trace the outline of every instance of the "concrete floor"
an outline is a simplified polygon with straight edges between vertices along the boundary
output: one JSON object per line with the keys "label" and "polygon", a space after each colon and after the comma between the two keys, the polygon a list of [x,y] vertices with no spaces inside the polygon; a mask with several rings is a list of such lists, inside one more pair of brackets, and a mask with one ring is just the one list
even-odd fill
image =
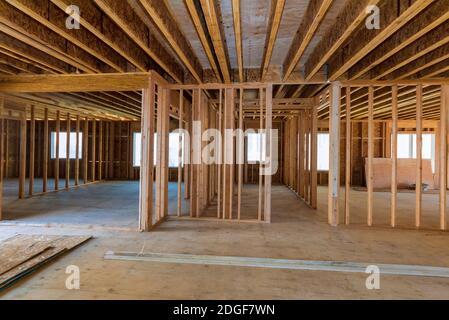
{"label": "concrete floor", "polygon": [[[365,288],[366,274],[266,269],[260,268],[170,264],[103,260],[105,251],[136,251],[297,259],[345,261],[363,262],[369,264],[383,263],[428,265],[449,267],[449,234],[445,232],[365,227],[361,225],[343,226],[332,228],[326,224],[326,188],[320,188],[319,197],[320,207],[318,211],[311,210],[284,186],[273,186],[273,224],[239,223],[204,221],[181,221],[171,218],[150,233],[141,233],[95,229],[51,228],[0,225],[0,241],[17,233],[42,234],[88,234],[96,236],[90,242],[60,258],[0,294],[1,299],[245,299],[372,299],[376,298],[389,299],[409,298],[414,299],[449,299],[449,279],[399,276],[381,276],[381,289],[372,291]],[[65,268],[73,264],[79,266],[81,271],[81,290],[65,290]],[[365,214],[359,207],[365,194],[353,196],[353,219],[363,221]],[[414,209],[413,193],[400,205],[404,215],[413,215]],[[104,187],[94,185],[73,193],[77,195],[85,191],[85,197],[95,196],[95,189]],[[375,221],[380,221],[381,209],[384,205],[376,204]],[[375,197],[386,198],[380,194]]]}

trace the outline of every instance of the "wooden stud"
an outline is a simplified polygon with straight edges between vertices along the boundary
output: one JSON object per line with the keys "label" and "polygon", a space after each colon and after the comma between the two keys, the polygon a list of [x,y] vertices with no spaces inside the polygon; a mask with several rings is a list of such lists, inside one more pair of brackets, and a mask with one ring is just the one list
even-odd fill
{"label": "wooden stud", "polygon": [[273,87],[271,83],[267,88],[265,93],[266,105],[266,122],[265,126],[266,144],[266,158],[268,161],[268,169],[267,167],[267,163],[265,163],[265,170],[264,174],[265,180],[264,190],[265,192],[264,196],[265,200],[264,205],[264,219],[266,223],[271,223],[271,190],[272,176],[271,172],[273,172],[276,166],[275,161],[277,161],[277,155],[274,155],[273,151],[273,147],[272,124],[272,103]]}
{"label": "wooden stud", "polygon": [[154,142],[154,128],[155,106],[155,83],[151,80],[148,88],[143,90],[142,103],[141,146],[140,183],[139,208],[139,230],[144,231],[149,231],[155,219],[153,216],[153,186],[154,164],[154,150],[153,146]]}
{"label": "wooden stud", "polygon": [[43,193],[47,192],[48,171],[49,149],[49,133],[48,112],[48,108],[44,108],[44,117],[43,148]]}
{"label": "wooden stud", "polygon": [[66,126],[66,159],[65,164],[66,162],[65,173],[65,188],[68,189],[70,185],[70,139],[71,127],[70,129],[71,124],[70,117],[70,113],[67,113]]}
{"label": "wooden stud", "polygon": [[92,140],[91,138],[92,144],[91,149],[92,147],[91,155],[92,159],[91,166],[91,176],[92,182],[96,181],[96,130],[96,119],[93,119],[92,124]]}
{"label": "wooden stud", "polygon": [[441,87],[441,94],[440,117],[440,137],[439,170],[440,179],[439,180],[440,187],[439,198],[440,230],[446,230],[447,227],[446,222],[447,190],[447,164],[448,160],[447,158],[448,144],[447,146],[448,140],[447,138],[448,134],[448,127],[449,98],[449,85],[445,85]]}
{"label": "wooden stud", "polygon": [[258,221],[262,221],[263,196],[263,185],[262,164],[262,154],[263,138],[262,140],[263,132],[263,109],[264,105],[263,100],[263,88],[259,89],[260,109],[259,130],[260,140],[260,144],[259,148],[260,152],[259,159],[259,183],[258,204]]}
{"label": "wooden stud", "polygon": [[415,224],[416,228],[420,228],[421,224],[422,204],[422,106],[423,102],[422,98],[423,90],[422,84],[416,87],[416,189],[416,201]]}
{"label": "wooden stud", "polygon": [[[99,121],[99,132],[98,151],[98,179],[100,182],[103,178],[103,147],[104,129],[104,125],[103,121]],[[131,141],[129,133],[128,136],[128,144],[131,144]],[[130,157],[126,158],[129,159],[129,158]],[[128,177],[129,179],[129,174]]]}
{"label": "wooden stud", "polygon": [[311,205],[313,209],[317,209],[317,196],[318,188],[317,190],[318,183],[317,178],[318,180],[317,163],[317,155],[318,149],[317,145],[318,125],[318,108],[314,107],[312,111],[312,126],[311,149],[311,176],[312,174],[311,183]]}
{"label": "wooden stud", "polygon": [[374,181],[373,172],[374,144],[374,87],[370,85],[369,89],[368,106],[368,145],[367,176],[368,204],[367,211],[367,222],[368,226],[372,226],[373,222],[373,210],[374,206],[373,193],[373,179]]}
{"label": "wooden stud", "polygon": [[219,100],[218,123],[218,129],[220,133],[220,137],[217,142],[218,143],[217,148],[218,152],[217,179],[218,183],[217,194],[217,218],[221,218],[221,191],[222,187],[221,184],[221,178],[223,166],[223,157],[222,155],[223,145],[222,141],[223,137],[223,128],[222,123],[223,125],[222,115],[223,93],[221,88],[219,91]]}
{"label": "wooden stud", "polygon": [[109,170],[109,174],[108,178],[110,179],[114,179],[114,157],[115,137],[115,122],[110,122],[109,139]]}
{"label": "wooden stud", "polygon": [[88,147],[89,125],[89,121],[87,116],[84,121],[83,140],[83,147],[82,145],[83,150],[82,154],[83,160],[83,180],[84,184],[87,184],[88,182]]}
{"label": "wooden stud", "polygon": [[31,105],[30,110],[30,140],[29,144],[30,148],[29,155],[29,196],[33,195],[34,186],[35,166],[35,133],[36,129],[35,114],[35,109],[34,105]]}
{"label": "wooden stud", "polygon": [[79,137],[80,131],[80,117],[78,114],[76,117],[76,144],[75,149],[76,147],[75,154],[75,186],[78,186],[79,184],[79,157],[80,135]]}
{"label": "wooden stud", "polygon": [[351,116],[351,88],[346,86],[346,144],[345,161],[346,165],[345,170],[345,224],[348,225],[350,224],[350,199],[351,177],[351,151],[352,139]]}
{"label": "wooden stud", "polygon": [[397,175],[398,159],[397,155],[398,145],[398,86],[392,86],[392,130],[391,134],[392,138],[391,149],[392,147],[391,154],[392,163],[391,182],[392,180],[391,189],[391,227],[395,228],[396,224],[397,198]]}
{"label": "wooden stud", "polygon": [[239,104],[239,129],[241,130],[238,136],[238,185],[237,190],[238,188],[237,203],[237,220],[241,220],[242,195],[243,179],[243,174],[244,152],[244,139],[245,139],[243,123],[243,88],[240,89]]}
{"label": "wooden stud", "polygon": [[182,88],[179,93],[179,139],[178,144],[179,142],[178,151],[178,180],[177,201],[178,199],[177,206],[177,213],[178,217],[182,217],[182,176],[183,160],[182,153],[183,147],[182,131],[183,133],[184,103],[184,92]]}
{"label": "wooden stud", "polygon": [[330,159],[329,164],[329,179],[328,202],[328,221],[331,226],[337,226],[339,222],[339,203],[340,173],[340,107],[341,85],[338,81],[331,84],[330,93],[330,110],[329,131],[330,135],[329,154]]}
{"label": "wooden stud", "polygon": [[0,111],[1,123],[0,142],[1,146],[0,155],[0,221],[3,220],[3,192],[4,170],[4,161],[5,153],[4,155],[5,145],[5,138],[7,135],[5,132],[5,120],[2,116],[4,108],[5,101],[4,96],[0,96]]}
{"label": "wooden stud", "polygon": [[55,191],[59,190],[59,158],[60,138],[60,112],[58,109],[56,112],[56,118],[55,141],[56,139],[55,146],[55,150],[54,169],[54,189]]}

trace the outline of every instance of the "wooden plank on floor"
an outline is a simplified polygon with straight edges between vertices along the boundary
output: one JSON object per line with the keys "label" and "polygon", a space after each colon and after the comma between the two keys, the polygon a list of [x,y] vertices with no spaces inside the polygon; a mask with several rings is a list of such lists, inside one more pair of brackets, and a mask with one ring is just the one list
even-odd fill
{"label": "wooden plank on floor", "polygon": [[392,264],[364,263],[340,261],[324,261],[302,260],[279,259],[244,257],[220,256],[161,253],[114,252],[110,251],[105,254],[104,259],[109,260],[140,261],[147,262],[188,264],[251,267],[294,270],[322,271],[352,273],[366,273],[367,267],[373,265],[378,266],[381,274],[430,277],[438,277],[449,278],[449,268],[428,266],[406,265]]}
{"label": "wooden plank on floor", "polygon": [[[9,260],[9,265],[16,265],[5,272],[0,272],[0,290],[5,288],[22,277],[34,271],[40,266],[63,253],[75,248],[90,239],[92,236],[57,236],[35,235],[17,235],[0,243],[0,257],[2,257],[0,264],[6,262],[10,257],[17,261],[21,260],[21,263],[13,263],[12,259]],[[8,257],[8,252],[13,255]],[[38,254],[32,254],[39,251]]]}

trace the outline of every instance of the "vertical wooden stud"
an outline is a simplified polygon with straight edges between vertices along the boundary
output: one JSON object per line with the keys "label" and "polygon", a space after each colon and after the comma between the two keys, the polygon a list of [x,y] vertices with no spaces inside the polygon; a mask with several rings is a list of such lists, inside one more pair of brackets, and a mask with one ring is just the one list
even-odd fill
{"label": "vertical wooden stud", "polygon": [[416,228],[420,228],[421,224],[422,200],[422,92],[422,85],[418,85],[416,88],[416,189],[416,201],[415,208],[416,206],[415,219],[415,224]]}
{"label": "vertical wooden stud", "polygon": [[35,107],[31,104],[30,111],[30,140],[29,147],[30,145],[29,159],[29,191],[28,189],[29,196],[32,196],[34,191],[34,187],[35,165],[35,133],[36,129],[35,114]]}
{"label": "vertical wooden stud", "polygon": [[331,84],[330,93],[330,110],[329,131],[330,135],[329,152],[329,179],[328,202],[328,221],[331,226],[337,226],[339,222],[339,202],[340,172],[340,110],[341,88],[341,84],[337,82]]}
{"label": "vertical wooden stud", "polygon": [[392,143],[391,144],[392,148],[391,153],[392,164],[391,181],[392,181],[391,188],[391,226],[394,228],[396,225],[397,198],[397,174],[398,160],[397,156],[398,142],[398,86],[396,85],[392,87],[392,126],[391,139]]}

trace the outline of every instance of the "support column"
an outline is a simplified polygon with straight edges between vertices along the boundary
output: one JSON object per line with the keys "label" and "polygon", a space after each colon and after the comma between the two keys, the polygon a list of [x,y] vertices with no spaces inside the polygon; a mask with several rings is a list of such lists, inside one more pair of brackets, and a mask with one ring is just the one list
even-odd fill
{"label": "support column", "polygon": [[154,164],[153,143],[154,145],[154,127],[155,105],[155,85],[153,81],[150,80],[149,87],[143,90],[142,105],[141,132],[141,153],[140,176],[139,212],[139,231],[149,231],[154,222],[153,211],[153,186]]}

